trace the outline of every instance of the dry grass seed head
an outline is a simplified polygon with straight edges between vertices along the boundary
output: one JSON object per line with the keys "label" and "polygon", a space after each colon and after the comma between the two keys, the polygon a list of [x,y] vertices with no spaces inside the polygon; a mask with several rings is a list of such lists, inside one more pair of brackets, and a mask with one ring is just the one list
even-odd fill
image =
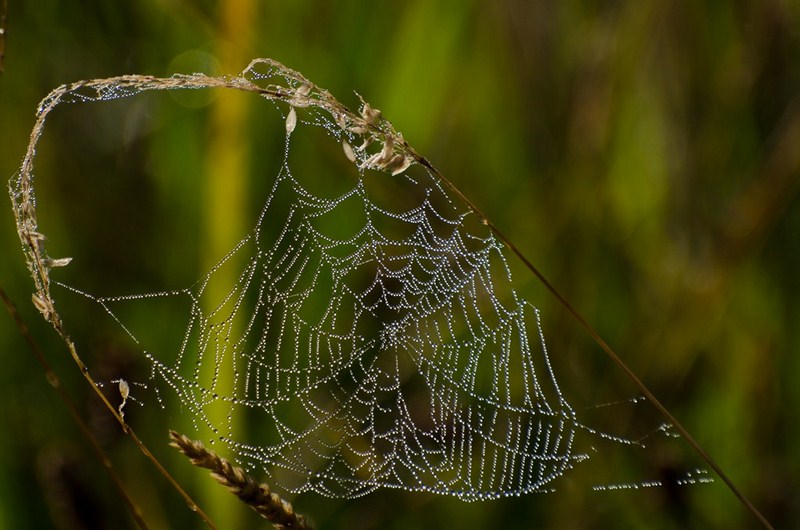
{"label": "dry grass seed head", "polygon": [[219,456],[214,452],[206,449],[202,444],[174,431],[170,431],[171,445],[188,457],[193,464],[210,470],[213,477],[223,486],[267,520],[271,522],[276,529],[286,529],[309,530],[313,528],[304,515],[296,513],[291,505],[269,489],[268,485],[259,482],[254,478],[246,474],[243,469],[233,465],[227,460]]}

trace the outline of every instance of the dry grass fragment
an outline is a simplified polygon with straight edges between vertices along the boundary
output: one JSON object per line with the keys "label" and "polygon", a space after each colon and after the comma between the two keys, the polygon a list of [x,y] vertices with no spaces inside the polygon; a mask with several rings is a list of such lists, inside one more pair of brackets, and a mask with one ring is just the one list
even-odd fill
{"label": "dry grass fragment", "polygon": [[305,516],[296,513],[290,503],[282,499],[275,493],[270,491],[269,486],[246,474],[242,468],[234,466],[227,460],[221,457],[214,452],[206,449],[202,444],[174,431],[170,431],[171,445],[187,456],[194,465],[211,470],[211,474],[216,480],[263,517],[272,523],[276,529],[288,529],[309,530],[313,528]]}

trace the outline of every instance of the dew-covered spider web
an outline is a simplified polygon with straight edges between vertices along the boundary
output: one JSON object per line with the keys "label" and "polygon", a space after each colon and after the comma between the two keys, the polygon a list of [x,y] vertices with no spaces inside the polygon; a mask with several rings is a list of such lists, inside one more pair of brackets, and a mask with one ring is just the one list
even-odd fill
{"label": "dew-covered spider web", "polygon": [[[517,293],[501,242],[473,211],[457,200],[380,113],[364,103],[354,113],[297,73],[269,60],[256,60],[240,77],[218,78],[194,75],[160,79],[136,76],[78,83],[60,88],[42,102],[29,153],[12,191],[21,235],[37,287],[36,304],[57,327],[64,325],[54,306],[55,290],[79,295],[100,307],[128,337],[149,367],[146,383],[163,407],[175,399],[198,433],[229,448],[243,465],[264,469],[271,484],[292,492],[311,492],[334,497],[356,497],[384,487],[440,493],[472,500],[551,490],[553,482],[590,456],[574,444],[579,431],[607,437],[582,425],[559,385],[549,357],[537,309]],[[48,257],[36,220],[32,174],[33,155],[47,114],[60,103],[108,101],[154,90],[196,89],[214,87],[251,92],[274,104],[283,120],[285,149],[263,197],[263,208],[236,244],[195,280],[156,291],[107,293],[49,279],[50,270],[66,262]],[[293,167],[292,142],[309,131],[322,131],[351,171],[324,194],[307,186],[307,176]],[[168,305],[183,323],[171,342],[151,340],[153,323],[130,320],[128,307]],[[245,422],[259,425],[244,435],[238,426]],[[687,482],[708,480],[701,474],[686,477]]]}

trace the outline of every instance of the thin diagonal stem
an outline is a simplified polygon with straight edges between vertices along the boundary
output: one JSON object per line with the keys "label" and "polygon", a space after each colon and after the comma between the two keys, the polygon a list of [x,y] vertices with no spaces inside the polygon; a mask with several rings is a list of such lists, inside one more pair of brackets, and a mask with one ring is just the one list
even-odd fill
{"label": "thin diagonal stem", "polygon": [[655,407],[675,428],[679,433],[699,455],[717,474],[740,501],[760,522],[767,529],[774,530],[773,526],[755,506],[737,487],[730,478],[702,446],[695,439],[682,424],[638,377],[611,347],[586,320],[533,264],[518,247],[513,244],[464,193],[448,179],[428,160],[417,153],[406,143],[405,145],[420,164],[427,168],[470,208],[474,211],[482,223],[492,231],[512,253],[516,255],[522,262],[559,302],[578,322],[607,355],[625,374]]}
{"label": "thin diagonal stem", "polygon": [[[80,359],[73,341],[65,332],[57,313],[52,313],[50,317],[50,321],[65,343],[73,359],[79,367],[82,374],[97,395],[112,414],[128,436],[133,440],[143,454],[150,460],[159,472],[183,498],[191,510],[197,513],[208,527],[216,530],[216,526],[206,513],[202,510],[192,498],[178,483],[138,437],[131,427],[127,424],[116,409],[99,389],[82,360]],[[48,379],[59,392],[63,392],[59,384],[53,384],[55,374],[50,370],[48,374]],[[38,347],[35,351],[39,352],[38,358],[48,366],[44,357]],[[76,419],[82,421],[73,405],[71,409]],[[3,291],[2,297],[5,303],[7,299]],[[33,338],[30,337],[29,345]],[[106,459],[101,459],[105,464]],[[55,381],[59,381],[56,376]],[[12,315],[16,314],[15,310]]]}
{"label": "thin diagonal stem", "polygon": [[89,443],[123,500],[126,506],[139,527],[146,530],[148,527],[142,516],[141,510],[133,501],[125,488],[124,484],[114,469],[111,461],[94,436],[88,426],[78,412],[74,403],[62,385],[59,378],[52,369],[38,344],[30,333],[27,326],[13,303],[0,286],[0,297],[17,325],[19,330],[45,373],[46,379],[56,392],[68,410],[73,420]]}

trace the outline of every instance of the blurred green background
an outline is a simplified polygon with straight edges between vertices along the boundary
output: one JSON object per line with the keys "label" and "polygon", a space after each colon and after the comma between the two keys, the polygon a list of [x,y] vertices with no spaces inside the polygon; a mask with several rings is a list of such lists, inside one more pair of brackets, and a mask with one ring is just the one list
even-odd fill
{"label": "blurred green background", "polygon": [[[11,179],[23,157],[38,101],[62,82],[132,73],[167,75],[175,72],[237,73],[254,57],[273,57],[355,106],[354,89],[384,113],[411,144],[460,187],[521,248],[680,419],[777,528],[800,522],[800,274],[800,1],[723,2],[665,1],[619,2],[432,1],[372,2],[142,0],[138,2],[8,0],[5,70],[0,77],[0,176]],[[245,227],[281,157],[276,138],[260,100],[222,96],[151,105],[142,113],[121,114],[113,104],[69,108],[47,128],[37,161],[42,205],[54,256],[100,248],[86,281],[112,289],[120,278],[169,278],[171,269],[192,258],[202,270],[213,258],[190,249],[219,247]],[[479,503],[389,491],[346,502],[301,496],[295,504],[322,528],[755,528],[757,524],[719,480],[713,485],[613,493],[592,493],[592,484],[612,482],[642,464],[641,480],[670,467],[668,455],[646,462],[600,461],[599,478],[579,474],[561,484],[558,493]],[[0,528],[127,528],[134,523],[10,319],[0,316]],[[11,296],[153,528],[201,528],[201,523],[110,421],[54,334],[29,303],[32,284],[26,272],[9,205],[0,220],[0,284]],[[549,347],[566,394],[587,406],[638,394],[520,265],[512,263],[519,288],[542,310]],[[150,445],[223,528],[256,527],[260,521],[202,473],[170,453],[164,433],[130,419]],[[88,319],[71,325],[96,373],[116,373],[134,361]],[[90,223],[86,215],[99,205],[136,224]],[[658,423],[658,415],[646,410],[633,431]],[[699,464],[684,447],[677,457],[680,466]],[[610,426],[626,428],[628,411],[612,416]],[[112,151],[105,138],[122,139]]]}

